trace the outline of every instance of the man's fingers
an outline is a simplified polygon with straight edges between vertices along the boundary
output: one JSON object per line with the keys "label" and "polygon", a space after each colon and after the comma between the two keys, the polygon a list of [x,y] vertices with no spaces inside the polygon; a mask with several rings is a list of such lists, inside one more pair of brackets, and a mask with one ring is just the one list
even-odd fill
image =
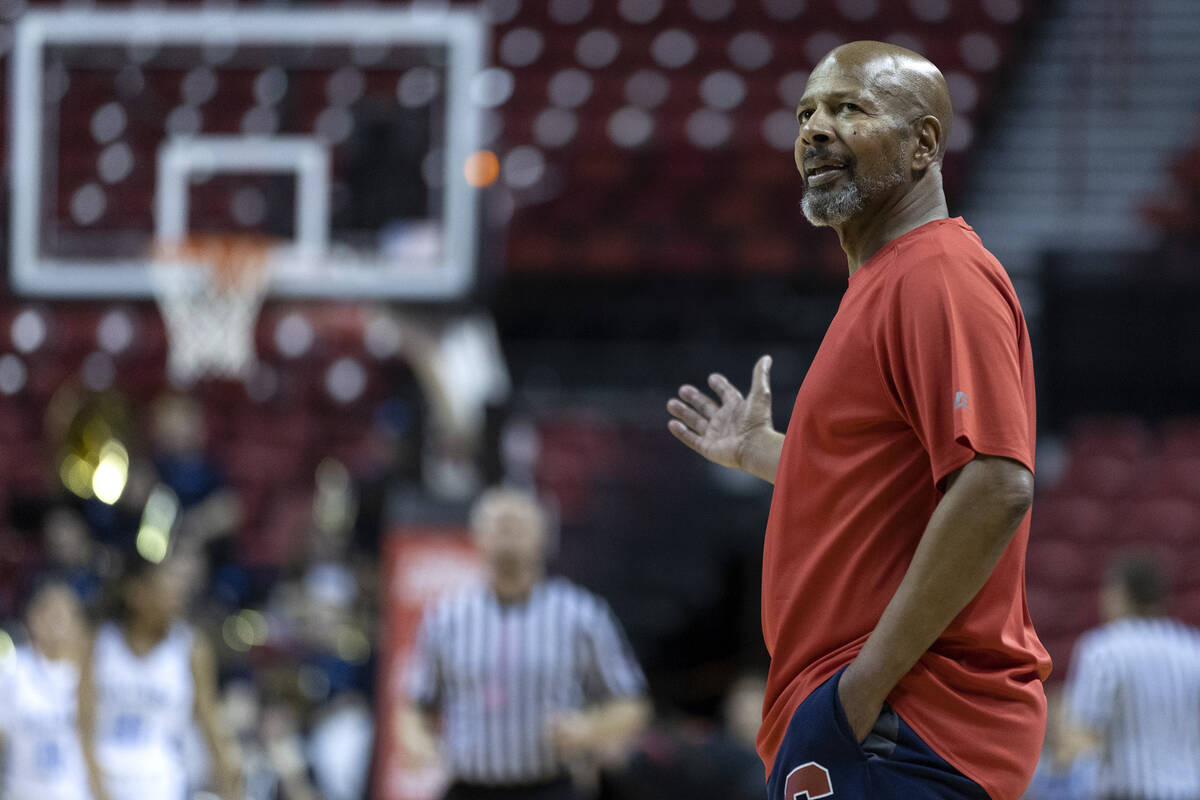
{"label": "man's fingers", "polygon": [[718,394],[724,403],[733,403],[741,400],[743,395],[722,375],[717,372],[709,376],[709,384]]}
{"label": "man's fingers", "polygon": [[668,422],[668,429],[674,436],[690,448],[703,455],[701,448],[701,437],[678,420],[673,419]]}
{"label": "man's fingers", "polygon": [[701,435],[707,431],[708,421],[687,404],[677,399],[671,399],[667,405],[668,412],[677,419],[681,421],[690,429]]}
{"label": "man's fingers", "polygon": [[772,358],[768,355],[764,355],[757,361],[753,370],[751,388],[751,392],[770,395],[770,370],[772,363]]}
{"label": "man's fingers", "polygon": [[686,384],[680,388],[680,397],[696,410],[700,415],[706,418],[711,418],[718,409],[718,405],[706,394],[689,384]]}

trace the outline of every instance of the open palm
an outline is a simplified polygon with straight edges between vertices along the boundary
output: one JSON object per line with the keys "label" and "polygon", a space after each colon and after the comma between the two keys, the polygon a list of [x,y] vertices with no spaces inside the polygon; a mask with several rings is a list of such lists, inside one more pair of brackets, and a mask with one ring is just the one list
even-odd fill
{"label": "open palm", "polygon": [[715,373],[709,376],[708,383],[719,399],[719,403],[707,394],[689,384],[681,387],[677,398],[672,398],[666,406],[673,418],[668,424],[669,431],[686,445],[710,461],[731,468],[742,469],[746,444],[756,430],[772,428],[769,376],[771,358],[764,355],[755,365],[749,393],[744,397],[723,375]]}

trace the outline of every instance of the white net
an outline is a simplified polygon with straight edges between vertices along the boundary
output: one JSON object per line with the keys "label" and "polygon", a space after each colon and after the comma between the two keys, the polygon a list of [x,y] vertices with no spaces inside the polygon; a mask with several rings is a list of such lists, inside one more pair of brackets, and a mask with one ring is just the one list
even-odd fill
{"label": "white net", "polygon": [[165,323],[168,342],[168,376],[175,385],[189,385],[202,378],[244,378],[255,362],[254,329],[270,280],[272,244],[268,240],[251,237],[215,236],[192,236],[184,240],[160,242],[156,245],[151,272],[155,295]]}

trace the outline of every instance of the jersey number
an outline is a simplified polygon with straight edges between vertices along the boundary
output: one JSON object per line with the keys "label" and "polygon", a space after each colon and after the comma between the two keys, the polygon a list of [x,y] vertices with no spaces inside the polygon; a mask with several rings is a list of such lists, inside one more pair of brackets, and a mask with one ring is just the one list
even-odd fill
{"label": "jersey number", "polygon": [[38,743],[35,750],[35,761],[37,769],[43,773],[52,773],[58,771],[61,763],[60,751],[57,742],[52,740],[46,740]]}
{"label": "jersey number", "polygon": [[784,800],[799,800],[803,798],[810,800],[815,800],[833,795],[833,789],[828,770],[815,762],[808,762],[792,770],[787,776],[784,793]]}
{"label": "jersey number", "polygon": [[142,728],[142,717],[135,713],[122,713],[115,718],[112,736],[119,742],[128,743],[136,741],[141,738]]}

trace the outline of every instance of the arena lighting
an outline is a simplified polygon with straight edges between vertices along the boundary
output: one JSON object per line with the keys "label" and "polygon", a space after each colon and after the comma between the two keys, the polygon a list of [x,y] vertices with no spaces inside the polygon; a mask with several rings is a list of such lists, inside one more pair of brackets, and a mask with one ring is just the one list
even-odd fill
{"label": "arena lighting", "polygon": [[96,498],[108,505],[116,503],[120,498],[127,483],[130,461],[127,449],[119,440],[111,436],[107,425],[102,421],[89,426],[81,443],[64,454],[59,462],[59,476],[64,486],[73,494],[83,499]]}
{"label": "arena lighting", "polygon": [[363,631],[351,625],[341,625],[338,629],[335,636],[334,647],[339,658],[347,663],[356,664],[364,664],[369,659],[371,648],[369,640]]}
{"label": "arena lighting", "polygon": [[252,609],[244,609],[227,617],[222,626],[222,637],[227,645],[233,650],[239,652],[247,652],[251,647],[265,645],[269,635],[269,625],[265,616],[259,612]]}
{"label": "arena lighting", "polygon": [[253,630],[249,623],[239,614],[234,614],[227,617],[222,626],[222,635],[227,647],[237,652],[245,652],[249,650],[251,645],[250,639],[253,635]]}
{"label": "arena lighting", "polygon": [[91,477],[91,489],[96,498],[108,505],[114,505],[120,498],[127,482],[129,467],[129,457],[126,448],[119,442],[111,438],[100,448],[98,460]]}
{"label": "arena lighting", "polygon": [[175,492],[160,483],[152,490],[143,510],[136,542],[137,551],[141,557],[153,563],[160,563],[166,556],[169,550],[171,531],[179,512],[179,502]]}
{"label": "arena lighting", "polygon": [[74,453],[68,453],[62,460],[60,464],[60,478],[67,489],[77,496],[83,499],[90,499],[93,495],[91,486],[92,468],[84,459]]}
{"label": "arena lighting", "polygon": [[488,186],[495,182],[499,175],[499,161],[494,152],[483,150],[472,154],[466,161],[464,167],[464,172],[467,182],[474,187],[480,188]]}

